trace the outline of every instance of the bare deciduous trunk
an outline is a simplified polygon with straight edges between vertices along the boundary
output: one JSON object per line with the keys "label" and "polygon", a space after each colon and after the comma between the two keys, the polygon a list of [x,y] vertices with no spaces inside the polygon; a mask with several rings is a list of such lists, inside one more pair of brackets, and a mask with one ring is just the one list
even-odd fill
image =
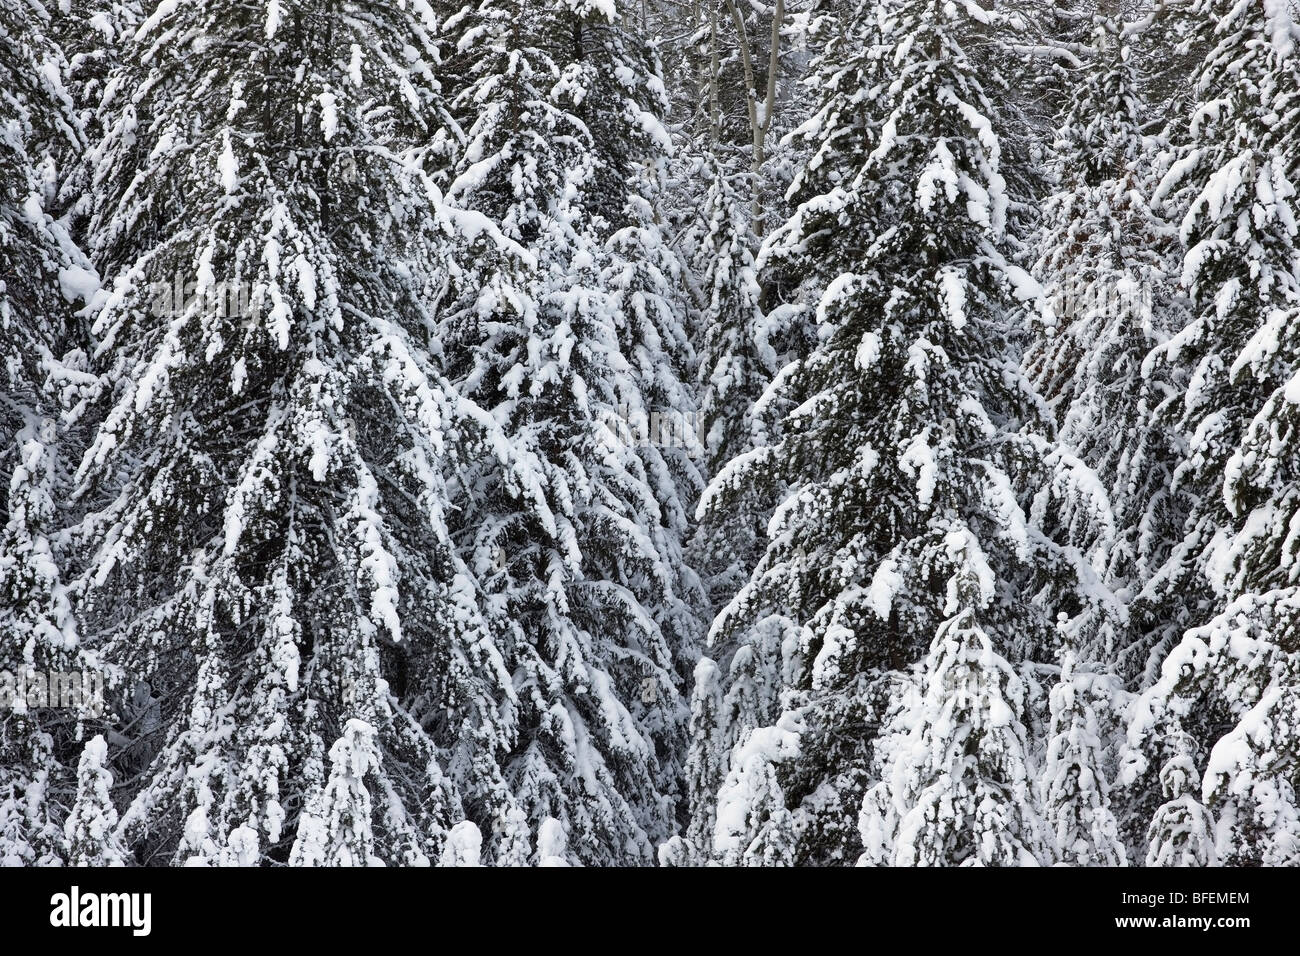
{"label": "bare deciduous trunk", "polygon": [[[760,114],[759,92],[750,44],[743,18],[734,0],[724,0],[737,32],[742,67],[744,74],[747,114],[750,122],[752,147],[751,165],[753,198],[752,205],[752,216],[755,232],[760,232],[763,215],[760,186],[762,169],[766,159],[766,141],[775,109],[780,46],[780,34],[784,13],[785,0],[775,0],[772,19],[768,69]],[[716,31],[714,37],[714,55],[716,63],[717,51]]]}
{"label": "bare deciduous trunk", "polygon": [[710,52],[709,97],[710,132],[710,144],[715,147],[720,137],[720,127],[721,121],[719,96],[720,68],[720,58],[718,28],[718,13],[717,0],[709,0]]}

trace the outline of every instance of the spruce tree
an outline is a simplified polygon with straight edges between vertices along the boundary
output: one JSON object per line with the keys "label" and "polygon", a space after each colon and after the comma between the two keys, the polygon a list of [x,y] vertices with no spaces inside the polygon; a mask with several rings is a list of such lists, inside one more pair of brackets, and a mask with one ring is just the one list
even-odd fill
{"label": "spruce tree", "polygon": [[[58,417],[62,391],[79,381],[79,324],[73,311],[93,295],[97,280],[71,235],[62,187],[85,140],[80,121],[64,82],[68,68],[53,38],[50,12],[37,4],[7,0],[0,4],[0,673],[6,678],[6,699],[0,707],[0,862],[29,864],[56,862],[63,854],[62,818],[68,807],[55,793],[72,787],[85,710],[57,711],[60,701],[48,701],[49,676],[76,673],[92,664],[79,639],[55,541],[67,475],[64,457],[67,439]],[[28,700],[29,682],[48,691]]]}
{"label": "spruce tree", "polygon": [[484,0],[448,20],[457,54],[448,61],[464,78],[452,105],[466,138],[447,190],[452,200],[487,219],[527,252],[521,255],[479,242],[464,245],[442,325],[448,365],[462,392],[488,410],[517,455],[536,469],[533,484],[512,482],[486,457],[460,476],[471,497],[454,526],[461,554],[481,575],[510,693],[492,749],[476,757],[504,782],[490,801],[519,808],[533,829],[552,818],[563,824],[572,863],[650,862],[655,845],[675,829],[688,712],[681,692],[691,666],[702,594],[681,552],[689,505],[699,486],[693,455],[693,400],[682,382],[693,358],[686,337],[680,264],[659,229],[656,186],[668,138],[658,119],[663,89],[654,58],[611,5],[572,1],[533,9]]}
{"label": "spruce tree", "polygon": [[[1178,508],[1167,489],[1174,461],[1173,438],[1153,416],[1171,390],[1167,369],[1144,368],[1145,357],[1181,324],[1174,284],[1163,263],[1171,231],[1144,199],[1152,184],[1142,181],[1143,159],[1155,145],[1143,132],[1144,111],[1138,96],[1139,79],[1124,22],[1098,16],[1094,29],[1093,50],[1056,143],[1061,179],[1059,190],[1048,200],[1040,255],[1036,268],[1052,304],[1054,326],[1040,334],[1026,358],[1026,367],[1040,393],[1052,404],[1059,427],[1058,438],[1096,471],[1112,507],[1105,515],[1080,515],[1070,531],[1071,541],[1088,554],[1111,585],[1137,592],[1166,556]],[[1097,655],[1126,651],[1123,635],[1110,635],[1111,646],[1094,648]]]}
{"label": "spruce tree", "polygon": [[[704,475],[713,477],[734,457],[751,449],[760,424],[753,420],[752,411],[774,369],[757,337],[762,292],[753,260],[758,242],[751,229],[748,194],[737,186],[744,178],[729,174],[725,162],[711,155],[700,161],[699,174],[707,179],[693,265],[698,276],[703,303],[696,320],[700,345],[696,387],[699,395],[699,423],[697,433]],[[692,530],[691,555],[704,578],[712,610],[717,611],[746,580],[761,548],[767,516],[762,500],[751,500],[734,506],[725,517],[716,513],[703,514]]]}
{"label": "spruce tree", "polygon": [[74,866],[122,866],[124,861],[124,855],[117,841],[115,830],[118,816],[111,799],[112,775],[107,768],[107,744],[102,736],[98,735],[87,742],[80,758],[77,770],[76,798],[65,825],[68,864]]}
{"label": "spruce tree", "polygon": [[957,569],[949,584],[947,611],[952,615],[940,626],[922,670],[920,704],[901,713],[906,729],[889,727],[884,735],[903,737],[892,744],[890,758],[881,771],[882,780],[865,796],[860,823],[865,851],[860,862],[875,865],[922,866],[951,865],[1038,865],[1045,857],[1044,837],[1030,778],[1026,732],[1018,716],[1025,708],[1025,686],[979,625],[980,611],[993,600],[994,577],[967,544],[955,557],[971,563]]}
{"label": "spruce tree", "polygon": [[1200,780],[1193,754],[1194,743],[1184,735],[1176,735],[1171,748],[1173,752],[1160,770],[1159,781],[1165,802],[1157,809],[1150,822],[1147,838],[1149,847],[1145,862],[1147,866],[1202,867],[1217,865],[1213,817],[1200,802],[1195,792],[1199,788]]}
{"label": "spruce tree", "polygon": [[134,34],[111,81],[94,163],[93,253],[109,288],[94,325],[98,380],[84,389],[76,419],[94,430],[76,477],[81,508],[80,617],[102,643],[103,656],[153,689],[159,729],[137,743],[149,763],[119,822],[123,839],[140,862],[236,862],[421,863],[438,858],[447,828],[464,816],[425,722],[465,709],[463,697],[501,683],[472,575],[458,560],[447,526],[447,475],[456,460],[504,450],[493,420],[457,395],[434,365],[431,309],[448,281],[446,246],[456,230],[484,228],[446,205],[423,164],[435,165],[448,136],[437,74],[436,22],[428,6],[374,6],[326,0],[281,0],[266,6],[160,4]]}
{"label": "spruce tree", "polygon": [[1297,661],[1294,515],[1298,496],[1293,441],[1300,355],[1295,348],[1300,312],[1300,257],[1297,253],[1293,171],[1300,73],[1295,48],[1299,34],[1283,2],[1243,5],[1200,0],[1180,7],[1180,16],[1213,22],[1216,41],[1196,75],[1196,106],[1188,120],[1185,148],[1161,185],[1160,196],[1182,212],[1181,236],[1185,249],[1182,278],[1194,305],[1192,319],[1152,359],[1191,370],[1172,412],[1187,445],[1174,477],[1194,501],[1173,555],[1149,587],[1153,608],[1162,613],[1172,648],[1160,647],[1160,676],[1145,694],[1128,733],[1135,752],[1125,771],[1130,782],[1155,765],[1164,735],[1188,732],[1207,761],[1200,770],[1205,803],[1218,820],[1216,854],[1221,864],[1280,864],[1300,861],[1300,815],[1296,801],[1300,756],[1294,743]]}
{"label": "spruce tree", "polygon": [[1051,716],[1041,787],[1042,814],[1048,833],[1047,846],[1057,864],[1072,866],[1123,866],[1126,861],[1126,851],[1111,803],[1109,777],[1112,772],[1111,745],[1127,699],[1117,678],[1094,665],[1080,665],[1071,651],[1065,653],[1058,682],[1050,694]]}
{"label": "spruce tree", "polygon": [[[965,648],[967,641],[931,635],[978,634],[1011,669],[1030,659],[1050,664],[1060,636],[1057,619],[1112,613],[1114,603],[1078,550],[1059,547],[1043,533],[1037,514],[1095,504],[1094,475],[1052,442],[1042,403],[1016,368],[1022,323],[1040,290],[1013,258],[1017,249],[1013,186],[1033,178],[1001,145],[1002,115],[983,78],[999,76],[993,51],[1008,20],[954,5],[910,0],[864,10],[856,34],[865,38],[848,61],[834,52],[820,69],[837,73],[828,105],[808,127],[815,147],[793,187],[797,210],[767,241],[759,264],[806,277],[798,295],[815,317],[818,338],[809,355],[784,367],[766,393],[788,408],[773,440],[732,461],[707,490],[702,510],[725,509],[736,491],[755,485],[781,497],[769,526],[767,548],[750,579],[714,622],[711,641],[747,641],[779,629],[780,715],[773,724],[720,735],[737,741],[718,800],[715,846],[747,862],[851,863],[861,854],[857,816],[873,779],[872,743],[884,723],[899,676],[939,647]],[[978,606],[949,607],[941,582],[974,565],[989,575]],[[958,859],[936,821],[930,832],[908,837],[921,858]],[[1023,833],[1005,833],[1001,861],[1040,853],[1028,821]],[[1028,490],[1044,487],[1050,499],[1030,511]],[[1013,777],[1024,757],[1011,748],[1005,760]],[[938,668],[958,653],[939,650],[931,658]]]}

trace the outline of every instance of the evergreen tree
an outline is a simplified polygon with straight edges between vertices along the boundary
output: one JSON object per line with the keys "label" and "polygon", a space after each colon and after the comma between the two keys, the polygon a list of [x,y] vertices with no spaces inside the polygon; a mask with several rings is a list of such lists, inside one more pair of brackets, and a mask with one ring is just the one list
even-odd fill
{"label": "evergreen tree", "polygon": [[70,235],[61,188],[72,158],[84,147],[83,132],[64,81],[68,68],[51,36],[51,16],[44,7],[22,0],[0,2],[0,674],[4,674],[7,698],[0,707],[0,862],[55,863],[64,851],[60,822],[67,809],[53,794],[71,788],[83,712],[57,713],[42,693],[28,700],[27,685],[47,687],[50,674],[69,674],[90,664],[81,646],[54,542],[59,520],[57,505],[67,475],[62,463],[64,439],[58,419],[60,391],[78,380],[77,325],[72,308],[93,294],[96,278]]}
{"label": "evergreen tree", "polygon": [[1103,670],[1078,664],[1072,652],[1065,652],[1058,683],[1051,692],[1051,725],[1043,771],[1041,806],[1049,837],[1048,847],[1058,864],[1074,866],[1123,866],[1127,856],[1110,799],[1108,776],[1110,771],[1109,746],[1126,701],[1118,680]]}
{"label": "evergreen tree", "polygon": [[1292,530],[1298,496],[1293,439],[1300,358],[1295,346],[1300,320],[1300,258],[1297,254],[1293,172],[1300,72],[1294,46],[1299,35],[1284,2],[1243,5],[1200,0],[1181,7],[1181,16],[1211,20],[1217,40],[1196,77],[1197,106],[1190,115],[1186,148],[1160,186],[1165,201],[1183,210],[1181,235],[1185,248],[1182,280],[1194,304],[1191,322],[1157,351],[1154,360],[1191,369],[1174,411],[1187,446],[1174,478],[1194,500],[1181,539],[1148,591],[1170,637],[1159,652],[1160,677],[1146,693],[1128,735],[1138,753],[1126,769],[1130,782],[1151,765],[1162,735],[1174,730],[1191,734],[1209,761],[1202,771],[1204,801],[1218,820],[1216,857],[1224,864],[1280,864],[1300,861],[1300,826],[1295,794],[1300,768],[1293,733],[1297,702],[1295,538]]}
{"label": "evergreen tree", "polygon": [[449,834],[440,863],[441,866],[465,867],[475,867],[479,865],[482,839],[478,829],[473,823],[466,821],[454,826]]}
{"label": "evergreen tree", "polygon": [[[1177,369],[1147,364],[1145,358],[1184,322],[1173,276],[1166,265],[1175,234],[1149,206],[1145,159],[1157,146],[1143,131],[1144,115],[1130,30],[1121,19],[1097,15],[1093,27],[1092,48],[1055,145],[1060,179],[1058,191],[1048,199],[1040,255],[1035,269],[1052,304],[1053,327],[1041,330],[1026,356],[1026,370],[1054,410],[1060,441],[1097,473],[1110,507],[1100,513],[1088,508],[1069,515],[1059,534],[1086,554],[1105,582],[1126,602],[1135,598],[1168,556],[1187,503],[1170,487],[1179,449],[1161,413],[1180,377]],[[1118,657],[1126,678],[1139,677],[1151,644],[1149,619],[1138,620],[1086,636],[1081,652],[1098,660]]]}
{"label": "evergreen tree", "polygon": [[860,862],[877,865],[1035,865],[1044,860],[1043,834],[1030,779],[1025,728],[1017,715],[1025,708],[1025,688],[1010,665],[997,651],[979,624],[979,612],[993,600],[994,577],[968,544],[962,553],[969,564],[958,569],[949,585],[947,610],[952,614],[939,628],[924,665],[920,706],[901,713],[907,729],[889,728],[885,736],[902,734],[903,739],[894,743],[881,780],[865,797],[860,824],[865,851]]}
{"label": "evergreen tree", "polygon": [[[701,233],[693,244],[695,274],[699,276],[703,303],[697,321],[700,343],[697,388],[699,396],[699,439],[704,473],[711,478],[734,457],[751,449],[760,424],[752,419],[752,410],[773,371],[756,339],[762,293],[754,263],[757,240],[751,230],[748,197],[716,156],[701,160],[699,172],[709,180],[701,211]],[[743,584],[760,553],[767,516],[762,500],[740,502],[725,516],[715,513],[703,514],[692,531],[691,555],[705,580],[711,609],[716,613]]]}
{"label": "evergreen tree", "polygon": [[538,828],[537,839],[537,866],[542,867],[570,867],[566,845],[567,841],[562,823],[554,818],[546,818]]}
{"label": "evergreen tree", "polygon": [[[773,440],[732,461],[707,491],[701,513],[727,508],[735,491],[753,485],[784,496],[769,525],[767,548],[752,576],[714,622],[710,640],[747,642],[775,625],[780,628],[780,716],[772,725],[720,735],[737,741],[718,803],[715,842],[757,862],[848,863],[859,856],[857,817],[871,779],[872,742],[882,726],[898,674],[927,656],[928,634],[989,632],[1001,659],[1051,661],[1058,638],[1057,614],[1073,618],[1113,612],[1113,601],[1078,550],[1058,547],[1041,530],[1035,514],[1054,510],[1047,501],[1028,514],[1025,488],[1047,487],[1051,498],[1068,508],[1105,507],[1090,472],[1048,439],[1042,404],[1016,368],[1020,321],[1039,296],[1037,286],[1015,262],[1011,186],[1032,177],[1001,149],[999,108],[980,80],[1007,20],[962,6],[909,0],[863,11],[856,35],[868,38],[846,58],[833,46],[820,69],[835,74],[827,106],[806,127],[816,147],[795,182],[796,212],[767,241],[759,265],[805,276],[798,301],[815,304],[816,346],[782,370],[767,391],[788,408]],[[940,583],[975,560],[990,576],[977,627],[946,604]],[[1036,855],[1036,839],[1011,833],[1005,845]]]}
{"label": "evergreen tree", "polygon": [[117,843],[115,829],[117,814],[111,799],[112,773],[106,769],[107,757],[107,744],[100,734],[86,743],[78,765],[76,798],[65,825],[68,863],[74,866],[119,866],[123,864],[123,854]]}
{"label": "evergreen tree", "polygon": [[[759,623],[743,643],[733,649],[725,674],[710,658],[702,658],[696,670],[696,682],[692,697],[692,730],[686,768],[691,814],[684,840],[666,850],[673,863],[700,863],[711,859],[717,830],[718,794],[725,782],[730,793],[743,795],[748,789],[741,760],[734,777],[730,775],[732,750],[756,728],[772,726],[781,715],[780,695],[787,662],[796,645],[786,642],[787,621],[775,614]],[[724,829],[722,838],[737,862],[743,861],[744,845],[736,841],[736,831]],[[758,744],[752,767],[760,772],[767,772],[762,759],[762,746]]]}
{"label": "evergreen tree", "polygon": [[457,559],[446,523],[453,461],[503,450],[492,419],[457,396],[433,364],[431,308],[447,282],[448,233],[485,226],[448,208],[422,167],[445,145],[432,12],[422,2],[406,7],[309,0],[279,0],[266,6],[160,4],[136,32],[109,83],[103,138],[94,151],[93,251],[110,287],[95,323],[98,381],[84,390],[76,418],[95,430],[79,469],[82,620],[102,640],[104,657],[152,687],[162,717],[153,738],[140,741],[150,764],[122,817],[119,830],[138,861],[234,862],[289,861],[421,863],[438,857],[448,826],[462,818],[456,790],[418,713],[456,714],[463,694],[499,680],[471,573]]}
{"label": "evergreen tree", "polygon": [[723,701],[719,669],[714,661],[703,656],[695,668],[695,684],[691,696],[690,743],[685,768],[686,795],[693,812],[685,834],[675,836],[659,848],[659,862],[666,866],[694,865],[708,858],[716,819],[714,801],[721,781],[718,748],[714,742],[722,731],[721,720]]}
{"label": "evergreen tree", "polygon": [[[372,822],[372,799],[365,782],[366,775],[379,765],[375,729],[361,720],[350,719],[330,751],[330,773],[325,787],[318,794],[299,824],[291,859],[292,864],[302,866],[340,865],[353,866],[382,865],[382,861],[374,855],[374,836]],[[454,829],[449,833],[444,853],[454,844]]]}
{"label": "evergreen tree", "polygon": [[505,782],[486,803],[518,806],[534,828],[552,817],[564,826],[574,863],[650,862],[653,847],[676,827],[687,717],[681,686],[694,663],[695,623],[701,603],[699,583],[682,558],[688,506],[699,486],[692,455],[693,400],[681,381],[690,364],[678,262],[660,232],[655,189],[668,136],[657,120],[663,85],[649,49],[631,37],[614,5],[572,1],[521,11],[513,4],[485,0],[454,15],[446,27],[458,37],[452,67],[466,78],[452,106],[467,135],[447,193],[529,251],[510,255],[480,242],[466,244],[443,324],[448,365],[464,393],[487,408],[515,452],[537,472],[530,486],[503,480],[499,464],[485,458],[460,477],[473,499],[459,514],[455,532],[467,564],[481,571],[510,693],[492,749],[478,758]]}
{"label": "evergreen tree", "polygon": [[1148,833],[1149,848],[1145,862],[1147,866],[1202,867],[1217,865],[1213,817],[1194,795],[1201,781],[1191,751],[1192,743],[1184,735],[1174,742],[1173,753],[1160,770],[1160,786],[1166,802],[1159,807],[1152,818]]}

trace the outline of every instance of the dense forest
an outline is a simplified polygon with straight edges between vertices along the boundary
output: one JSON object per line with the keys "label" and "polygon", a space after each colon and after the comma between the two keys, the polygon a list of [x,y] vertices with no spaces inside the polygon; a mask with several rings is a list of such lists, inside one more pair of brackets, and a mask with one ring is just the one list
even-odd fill
{"label": "dense forest", "polygon": [[0,0],[0,862],[12,865],[1286,865],[1300,863],[1300,492],[1300,29],[1287,0],[470,0]]}

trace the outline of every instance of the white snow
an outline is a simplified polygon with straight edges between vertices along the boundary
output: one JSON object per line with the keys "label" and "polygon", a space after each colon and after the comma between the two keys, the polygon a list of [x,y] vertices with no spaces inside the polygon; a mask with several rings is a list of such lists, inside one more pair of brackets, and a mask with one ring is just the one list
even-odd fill
{"label": "white snow", "polygon": [[218,160],[218,169],[222,187],[227,194],[234,193],[239,185],[238,167],[235,159],[229,130],[224,130],[223,135],[223,142],[222,151]]}
{"label": "white snow", "polygon": [[337,96],[331,91],[320,92],[318,98],[321,108],[321,128],[324,140],[328,143],[338,131]]}
{"label": "white snow", "polygon": [[363,61],[361,45],[354,43],[351,47],[351,57],[349,65],[349,76],[354,87],[361,87],[363,82],[362,65]]}

